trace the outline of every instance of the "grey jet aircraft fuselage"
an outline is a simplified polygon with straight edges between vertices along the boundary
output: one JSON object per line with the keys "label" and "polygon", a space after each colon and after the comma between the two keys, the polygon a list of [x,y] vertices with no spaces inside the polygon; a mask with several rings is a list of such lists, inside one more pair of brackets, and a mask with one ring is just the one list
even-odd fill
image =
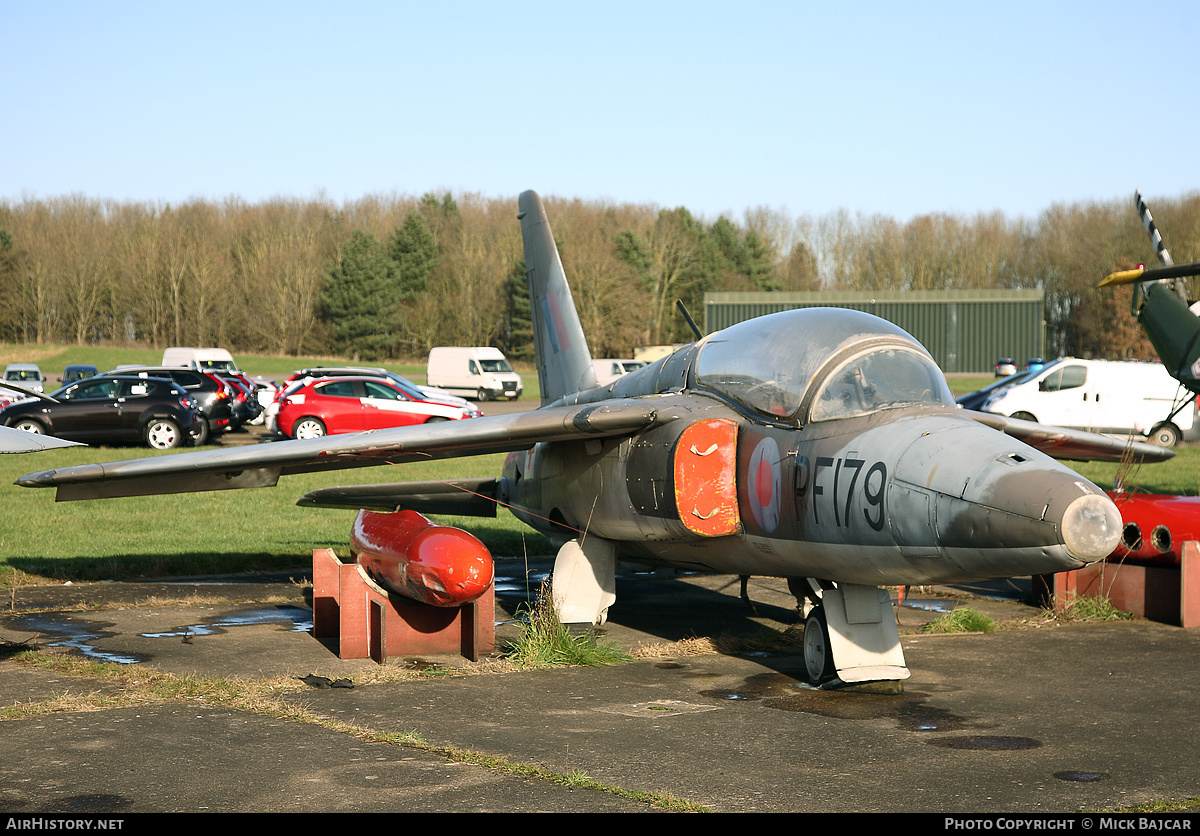
{"label": "grey jet aircraft fuselage", "polygon": [[[570,443],[544,443],[508,456],[498,494],[522,521],[560,537],[595,536],[618,544],[622,552],[679,567],[734,573],[834,579],[843,583],[882,585],[944,583],[1077,569],[1110,553],[1121,524],[1115,508],[1101,490],[1053,459],[964,415],[955,405],[939,370],[919,344],[899,328],[869,315],[844,309],[805,309],[758,318],[722,331],[606,387],[565,396],[557,405],[591,404],[632,397],[654,406],[655,424],[630,436]],[[711,432],[703,451],[684,437],[695,426]],[[699,480],[687,481],[686,468],[714,462]],[[768,352],[770,368],[752,368],[765,358],[751,347]],[[714,517],[724,523],[717,531],[705,528]]]}

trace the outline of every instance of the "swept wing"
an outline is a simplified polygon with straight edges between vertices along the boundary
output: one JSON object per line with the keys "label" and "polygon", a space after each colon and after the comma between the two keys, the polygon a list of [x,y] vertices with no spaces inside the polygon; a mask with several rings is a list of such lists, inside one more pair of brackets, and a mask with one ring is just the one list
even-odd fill
{"label": "swept wing", "polygon": [[1174,450],[1145,442],[1140,442],[1094,433],[1063,428],[1007,417],[997,414],[967,410],[962,411],[976,421],[1014,437],[1052,457],[1060,460],[1117,462],[1129,460],[1147,463],[1166,461],[1175,456]]}
{"label": "swept wing", "polygon": [[21,487],[56,487],[59,501],[274,486],[281,475],[477,455],[527,449],[539,442],[580,440],[628,434],[656,422],[654,399],[622,399],[593,404],[551,407],[525,412],[311,439],[277,442],[229,450],[198,451],[167,456],[69,467],[32,473],[16,480]]}

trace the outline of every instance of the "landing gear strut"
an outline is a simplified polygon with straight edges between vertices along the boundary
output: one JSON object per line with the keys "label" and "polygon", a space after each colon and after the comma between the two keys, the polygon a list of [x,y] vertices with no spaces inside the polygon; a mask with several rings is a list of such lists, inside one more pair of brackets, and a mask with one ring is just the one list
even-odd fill
{"label": "landing gear strut", "polygon": [[886,591],[876,587],[848,584],[837,585],[815,579],[788,578],[789,590],[796,596],[804,619],[803,650],[806,674],[813,685],[821,685],[837,678],[846,684],[874,681],[898,681],[910,677],[905,664],[890,597]]}

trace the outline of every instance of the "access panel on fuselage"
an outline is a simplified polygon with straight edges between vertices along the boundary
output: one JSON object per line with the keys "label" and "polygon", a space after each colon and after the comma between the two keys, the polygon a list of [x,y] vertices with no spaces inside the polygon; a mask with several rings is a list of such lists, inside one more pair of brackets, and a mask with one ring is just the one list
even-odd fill
{"label": "access panel on fuselage", "polygon": [[699,535],[714,537],[735,534],[740,530],[736,481],[737,423],[728,419],[710,419],[692,423],[681,434],[676,444],[674,462],[675,504],[681,520],[688,530]]}

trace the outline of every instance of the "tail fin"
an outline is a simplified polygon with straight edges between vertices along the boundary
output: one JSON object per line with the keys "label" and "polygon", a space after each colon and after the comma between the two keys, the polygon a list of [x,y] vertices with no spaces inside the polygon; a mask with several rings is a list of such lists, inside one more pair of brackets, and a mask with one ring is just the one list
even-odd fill
{"label": "tail fin", "polygon": [[519,209],[533,325],[535,351],[543,406],[566,396],[598,385],[590,354],[573,299],[541,200],[534,191],[525,191],[519,197]]}

